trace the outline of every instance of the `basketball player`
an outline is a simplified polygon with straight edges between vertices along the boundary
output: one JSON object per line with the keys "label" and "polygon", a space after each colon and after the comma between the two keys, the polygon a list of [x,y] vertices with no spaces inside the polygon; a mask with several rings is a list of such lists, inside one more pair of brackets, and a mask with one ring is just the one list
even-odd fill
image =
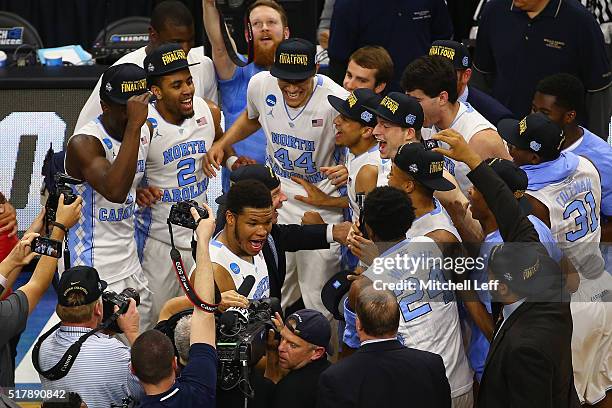
{"label": "basketball player", "polygon": [[[445,129],[450,128],[460,133],[479,156],[484,159],[494,157],[510,159],[507,150],[493,125],[468,104],[458,103],[457,78],[452,64],[447,58],[439,56],[423,56],[409,64],[403,74],[401,84],[406,93],[416,98],[421,104],[424,114],[424,128],[432,127],[428,131],[423,130],[423,139],[429,139],[433,134]],[[463,193],[467,194],[468,189],[471,184],[466,176],[469,171],[465,164],[445,158],[446,170],[456,178]]]}
{"label": "basketball player", "polygon": [[[188,56],[189,63],[201,63],[193,72],[195,95],[202,98],[217,102],[217,83],[213,64],[210,58],[204,55],[203,47],[193,48],[195,35],[193,18],[190,11],[181,1],[170,0],[161,2],[154,8],[151,17],[151,25],[149,29],[149,44],[125,55],[112,65],[132,63],[142,67],[145,57],[154,49],[165,43],[178,43]],[[99,95],[102,82],[99,80],[89,98],[81,110],[75,129],[78,129],[97,117],[101,113]]]}
{"label": "basketball player", "polygon": [[[151,124],[146,122],[148,101],[151,95],[147,92],[145,74],[143,69],[134,64],[127,63],[113,66],[106,70],[102,76],[99,99],[103,114],[76,131],[67,144],[65,160],[65,167],[68,174],[85,182],[75,186],[77,193],[83,197],[84,204],[80,221],[69,231],[68,238],[71,266],[84,265],[95,267],[103,280],[107,281],[109,289],[118,293],[130,286],[138,291],[141,299],[139,310],[143,327],[150,322],[151,296],[139,262],[134,234],[134,212],[136,205],[136,188],[143,177],[151,136]],[[62,270],[64,262],[59,262]]]}
{"label": "basketball player", "polygon": [[[141,264],[154,295],[153,306],[153,315],[157,317],[165,301],[181,294],[170,257],[171,244],[167,222],[171,206],[179,201],[193,200],[200,204],[206,202],[206,193],[209,181],[202,169],[202,160],[216,137],[222,134],[220,127],[220,111],[214,104],[194,95],[194,84],[186,54],[178,44],[165,44],[151,52],[145,59],[148,85],[156,100],[149,108],[149,120],[154,128],[146,164],[147,170],[143,182],[148,188],[139,189],[139,202],[156,202],[149,207],[139,209],[137,215],[136,236]],[[186,270],[190,269],[194,262],[190,247],[192,230],[178,226],[173,226],[174,243],[181,254]],[[140,198],[153,193],[158,201]]]}
{"label": "basketball player", "polygon": [[[302,214],[313,208],[295,199],[295,195],[304,195],[304,190],[296,180],[302,178],[310,181],[326,194],[333,193],[337,196],[337,188],[324,173],[326,166],[338,165],[342,159],[334,155],[335,147],[332,125],[336,112],[327,102],[327,96],[332,94],[345,99],[349,94],[329,78],[316,74],[315,46],[304,39],[287,39],[277,47],[275,61],[270,71],[257,73],[249,83],[247,109],[208,153],[209,160],[218,167],[221,162],[224,147],[242,140],[262,126],[267,137],[267,162],[281,180],[283,190],[289,199],[279,212],[279,223],[293,224],[300,223]],[[322,286],[337,271],[339,263],[339,245],[331,244],[331,249],[287,254],[287,275],[283,289],[283,308],[299,299],[298,281],[305,306],[330,315],[323,305],[320,296]],[[321,215],[326,223],[335,224],[342,221],[341,209],[321,209]]]}
{"label": "basketball player", "polygon": [[612,387],[612,335],[610,331],[612,315],[609,299],[612,293],[612,277],[604,268],[604,262],[599,247],[601,232],[600,220],[601,192],[600,175],[594,165],[587,159],[569,152],[561,152],[564,139],[563,130],[542,113],[532,113],[520,121],[504,120],[499,123],[500,134],[508,143],[510,155],[527,173],[529,181],[527,193],[535,215],[549,226],[555,240],[577,270],[580,280],[578,290],[572,294],[571,310],[574,324],[572,339],[572,356],[576,389],[581,400],[593,403],[605,397],[606,391]]}

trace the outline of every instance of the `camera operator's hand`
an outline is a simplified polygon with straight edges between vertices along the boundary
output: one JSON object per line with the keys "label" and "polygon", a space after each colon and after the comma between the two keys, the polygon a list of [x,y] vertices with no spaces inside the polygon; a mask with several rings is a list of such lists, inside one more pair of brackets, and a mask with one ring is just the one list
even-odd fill
{"label": "camera operator's hand", "polygon": [[[117,319],[117,323],[119,327],[123,331],[129,342],[131,346],[138,336],[139,332],[139,314],[136,305],[136,301],[131,298],[129,300],[130,304],[126,313],[120,315]],[[118,306],[114,306],[114,313],[119,309]]]}
{"label": "camera operator's hand", "polygon": [[132,126],[139,129],[143,126],[147,118],[148,114],[148,104],[152,94],[150,91],[148,91],[142,94],[133,96],[128,99],[127,104],[127,113],[128,121],[127,126]]}
{"label": "camera operator's hand", "polygon": [[44,206],[43,206],[41,210],[26,232],[25,231],[24,237],[29,233],[34,233],[41,234],[43,233],[46,210]]}
{"label": "camera operator's hand", "polygon": [[82,197],[78,196],[72,204],[68,205],[64,205],[64,194],[60,194],[56,216],[56,222],[61,224],[68,228],[73,227],[78,221],[81,215],[83,203]]}
{"label": "camera operator's hand", "polygon": [[230,290],[221,293],[221,300],[217,308],[222,312],[226,311],[230,307],[249,308],[249,302],[247,298],[234,290]]}
{"label": "camera operator's hand", "polygon": [[31,251],[31,246],[33,239],[40,235],[37,233],[26,233],[24,236],[11,251],[4,261],[10,263],[12,269],[25,266],[25,265],[29,264],[36,255],[37,254]]}
{"label": "camera operator's hand", "polygon": [[214,232],[215,228],[215,222],[214,213],[210,207],[204,202],[203,206],[208,212],[208,218],[202,218],[199,214],[196,209],[192,207],[190,210],[193,217],[197,224],[196,233],[199,242],[205,242],[207,246],[208,243]]}

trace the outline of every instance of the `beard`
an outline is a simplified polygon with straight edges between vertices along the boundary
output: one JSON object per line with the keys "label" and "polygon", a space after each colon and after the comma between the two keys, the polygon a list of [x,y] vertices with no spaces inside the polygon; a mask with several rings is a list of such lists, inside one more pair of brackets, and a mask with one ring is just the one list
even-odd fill
{"label": "beard", "polygon": [[275,54],[276,49],[282,40],[280,41],[274,41],[274,46],[270,47],[264,47],[257,41],[254,42],[254,62],[259,66],[264,67],[268,67],[272,66],[274,62]]}

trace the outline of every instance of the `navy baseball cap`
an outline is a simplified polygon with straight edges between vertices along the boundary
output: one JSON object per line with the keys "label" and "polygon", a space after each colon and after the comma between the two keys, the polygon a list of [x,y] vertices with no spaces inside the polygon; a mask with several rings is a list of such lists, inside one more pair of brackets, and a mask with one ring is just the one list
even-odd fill
{"label": "navy baseball cap", "polygon": [[352,271],[343,270],[337,273],[330,279],[327,282],[323,287],[321,291],[321,299],[324,306],[333,316],[336,320],[343,321],[345,320],[344,315],[344,300],[348,295],[352,281],[348,280],[348,275],[353,275]]}
{"label": "navy baseball cap", "polygon": [[285,319],[285,324],[290,331],[307,342],[317,346],[324,347],[329,352],[330,350],[331,326],[328,320],[321,312],[310,309],[302,309],[292,314]]}
{"label": "navy baseball cap", "polygon": [[328,95],[328,100],[334,109],[344,116],[350,119],[358,122],[365,126],[369,126],[374,127],[376,124],[376,119],[374,115],[367,106],[375,106],[379,104],[382,97],[378,95],[372,90],[365,88],[355,89],[345,100],[333,95]]}
{"label": "navy baseball cap", "polygon": [[[262,164],[252,164],[243,166],[230,173],[230,182],[234,183],[245,180],[256,180],[262,182],[271,191],[278,187],[280,184],[280,180],[274,173],[270,167]],[[224,204],[227,199],[227,193],[218,197],[215,201],[218,204]]]}
{"label": "navy baseball cap", "polygon": [[396,125],[405,128],[413,128],[416,130],[421,130],[424,119],[424,114],[421,106],[417,99],[411,96],[398,92],[391,92],[380,100],[379,104],[369,107],[375,114]]}
{"label": "navy baseball cap", "polygon": [[453,64],[455,70],[464,70],[471,67],[471,57],[468,48],[462,43],[450,40],[438,40],[433,42],[429,50],[429,55],[432,56],[436,55],[448,58]]}
{"label": "navy baseball cap", "polygon": [[100,99],[112,102],[121,105],[126,105],[129,98],[133,96],[142,94],[147,92],[146,74],[144,69],[133,63],[126,63],[112,66],[105,70],[102,76],[100,88]]}
{"label": "navy baseball cap", "polygon": [[399,169],[412,177],[420,183],[429,188],[436,191],[448,191],[455,188],[453,183],[444,178],[443,174],[444,164],[444,156],[439,153],[426,149],[424,145],[420,143],[409,143],[400,146],[394,159],[393,162]]}
{"label": "navy baseball cap", "polygon": [[528,177],[525,171],[511,161],[505,159],[495,158],[490,158],[485,161],[496,173],[504,182],[513,193],[515,197],[518,201],[525,214],[529,214],[531,211],[531,206],[525,194],[528,186]]}
{"label": "navy baseball cap", "polygon": [[178,43],[166,43],[158,47],[145,57],[144,62],[144,67],[147,76],[163,76],[180,70],[187,69],[191,66],[199,64],[199,63],[188,64],[187,55]]}
{"label": "navy baseball cap", "polygon": [[498,132],[504,140],[520,149],[529,150],[542,156],[558,156],[561,151],[561,147],[565,138],[562,128],[552,121],[542,113],[539,112],[530,114],[521,120],[509,119],[502,119],[499,123],[497,127]]}
{"label": "navy baseball cap", "polygon": [[275,60],[273,65],[270,70],[270,74],[275,77],[284,80],[289,80],[300,81],[316,75],[316,64],[315,60],[316,52],[316,47],[309,41],[299,38],[290,38],[282,41],[278,46],[275,53]]}
{"label": "navy baseball cap", "polygon": [[[75,266],[62,273],[59,283],[58,296],[58,303],[63,306],[72,307],[89,304],[93,302],[99,298],[107,287],[107,283],[99,278],[99,274],[95,268],[87,266]],[[78,305],[74,304],[68,304],[67,299],[68,294],[74,291],[82,292],[85,296],[84,301]]]}

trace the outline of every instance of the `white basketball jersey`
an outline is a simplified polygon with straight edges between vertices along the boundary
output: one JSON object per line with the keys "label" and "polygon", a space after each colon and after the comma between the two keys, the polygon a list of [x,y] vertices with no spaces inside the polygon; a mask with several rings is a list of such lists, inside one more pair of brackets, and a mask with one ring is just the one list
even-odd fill
{"label": "white basketball jersey", "polygon": [[[375,283],[373,288],[377,288],[377,279],[386,282],[410,282],[411,287],[395,290],[401,313],[398,336],[405,346],[438,354],[442,357],[451,389],[451,396],[455,397],[463,394],[471,389],[473,376],[464,349],[456,299],[453,291],[425,286],[430,282],[446,283],[444,275],[439,269],[428,267],[424,263],[418,266],[399,269],[386,269],[381,273],[376,273],[374,267],[370,267],[364,274]],[[396,257],[413,259],[422,258],[422,252],[430,252],[436,256],[442,256],[436,243],[428,237],[420,237],[408,238],[385,252],[381,257],[396,259]]]}
{"label": "white basketball jersey", "polygon": [[[200,204],[206,201],[206,192],[209,180],[203,172],[202,161],[207,151],[212,145],[215,135],[215,128],[211,112],[206,102],[201,98],[194,96],[193,101],[194,116],[184,120],[180,126],[165,122],[153,104],[149,105],[149,120],[153,125],[154,129],[146,165],[144,184],[162,189],[163,197],[150,208],[138,209],[137,214],[137,225],[139,245],[143,245],[148,236],[170,245],[170,239],[167,222],[171,206],[179,201],[193,200]],[[190,229],[173,225],[173,233],[176,247],[189,250],[192,233]]]}
{"label": "white basketball jersey", "polygon": [[388,185],[388,177],[390,173],[392,165],[392,159],[384,159],[380,158],[380,154],[379,153],[380,163],[378,171],[377,187],[386,186]]}
{"label": "white basketball jersey", "polygon": [[[343,149],[336,149],[333,120],[337,114],[326,98],[329,94],[345,99],[349,93],[324,75],[314,76],[314,90],[306,105],[296,109],[291,108],[286,105],[276,78],[265,70],[252,77],[248,85],[247,98],[247,110],[249,118],[258,118],[267,139],[267,152],[266,162],[280,178],[284,192],[289,198],[290,204],[294,195],[307,195],[301,186],[290,179],[293,175],[309,181],[326,193],[338,196],[337,189],[318,168],[325,166],[332,166],[342,163],[344,159],[338,154]],[[289,221],[300,223],[301,215]]]}
{"label": "white basketball jersey", "polygon": [[[69,230],[68,243],[70,254],[71,266],[84,265],[95,267],[99,273],[101,279],[110,284],[123,279],[140,270],[140,266],[134,234],[134,213],[136,206],[136,189],[144,174],[146,157],[149,149],[151,134],[146,124],[141,127],[140,143],[136,173],[125,202],[120,204],[111,202],[95,191],[89,183],[85,183],[75,186],[76,192],[83,198],[83,209],[78,223]],[[75,132],[75,135],[80,134],[93,136],[99,140],[104,149],[107,161],[113,163],[120,150],[121,143],[108,135],[98,118]],[[63,268],[63,261],[59,263]]]}
{"label": "white basketball jersey", "polygon": [[[580,286],[577,292],[572,296],[572,300],[596,301],[599,293],[603,290],[612,288],[608,285],[597,288],[587,294],[587,288],[592,286],[593,281],[602,276],[609,278],[608,274],[604,273],[604,262],[599,247],[601,236],[600,218],[601,192],[600,175],[592,163],[584,157],[578,156],[579,162],[575,172],[560,182],[548,185],[536,191],[528,190],[528,194],[537,199],[548,208],[552,234],[559,247],[570,260],[580,275]],[[601,281],[597,280],[597,286],[601,286]],[[583,294],[587,298],[579,299]],[[590,299],[594,295],[596,299]]]}
{"label": "white basketball jersey", "polygon": [[378,151],[378,145],[376,144],[367,151],[357,156],[356,156],[349,151],[347,155],[346,166],[347,167],[349,176],[347,184],[347,190],[350,208],[352,213],[352,220],[355,221],[359,219],[360,211],[356,199],[356,180],[360,170],[363,166],[368,165],[376,166],[377,170],[380,166],[380,155]]}
{"label": "white basketball jersey", "polygon": [[436,230],[443,230],[447,231],[455,236],[460,243],[461,241],[460,236],[447,212],[437,199],[434,198],[434,209],[430,212],[419,217],[420,218],[415,219],[412,225],[406,234],[407,239],[419,236],[424,236],[427,234]]}
{"label": "white basketball jersey", "polygon": [[226,269],[231,276],[237,289],[239,288],[243,281],[247,276],[252,275],[255,279],[255,283],[247,298],[256,300],[270,296],[269,279],[267,268],[263,254],[261,251],[253,257],[253,263],[246,261],[235,254],[221,242],[214,239],[210,241],[209,248],[211,262],[215,263]]}
{"label": "white basketball jersey", "polygon": [[[496,130],[496,127],[486,119],[468,103],[459,102],[459,109],[455,118],[449,127],[461,134],[468,143],[473,136],[478,132],[488,129]],[[465,163],[456,161],[444,156],[445,164],[445,168],[456,178],[462,192],[466,195],[471,183],[467,177],[470,170]],[[434,126],[431,128],[424,128],[422,132],[423,139],[430,139],[432,135],[442,131]],[[441,147],[445,148],[449,148],[448,144],[438,141]]]}

